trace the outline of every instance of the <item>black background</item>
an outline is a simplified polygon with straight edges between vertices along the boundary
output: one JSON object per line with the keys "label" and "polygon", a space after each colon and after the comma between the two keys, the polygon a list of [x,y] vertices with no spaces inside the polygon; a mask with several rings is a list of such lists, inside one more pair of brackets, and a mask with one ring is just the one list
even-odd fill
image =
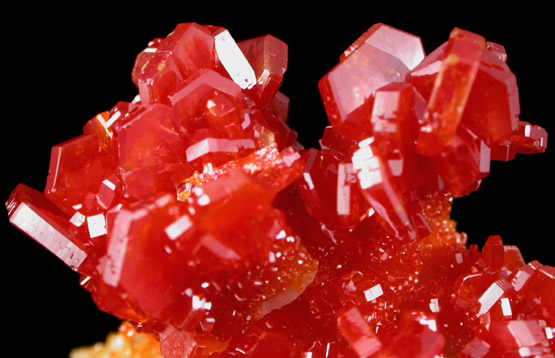
{"label": "black background", "polygon": [[[237,41],[270,33],[289,44],[289,67],[281,90],[291,98],[289,124],[299,132],[299,140],[307,147],[315,147],[327,122],[317,88],[317,81],[337,63],[340,53],[374,23],[382,22],[420,36],[428,53],[447,39],[452,28],[456,26],[478,33],[506,47],[509,65],[518,78],[521,102],[521,119],[543,126],[551,133],[555,133],[553,106],[554,68],[549,52],[554,33],[550,11],[529,5],[513,9],[452,2],[453,7],[414,3],[410,6],[367,2],[361,8],[349,4],[330,4],[318,9],[304,9],[284,3],[239,4],[223,6],[206,1],[203,5],[182,3],[177,8],[167,2],[145,5],[134,4],[127,9],[96,5],[82,5],[78,8],[50,6],[8,9],[3,15],[3,25],[1,85],[5,91],[2,96],[3,170],[2,196],[5,200],[13,188],[21,182],[40,190],[44,188],[52,146],[80,134],[81,126],[97,113],[108,110],[119,100],[130,101],[137,93],[129,77],[136,56],[153,37],[165,37],[180,22],[195,22],[226,27]],[[72,347],[95,343],[117,327],[117,320],[98,311],[87,293],[78,286],[78,276],[52,255],[9,225],[6,214],[2,223],[2,308],[5,313],[3,323],[8,329],[6,343],[18,348],[22,357],[39,355],[65,358]],[[481,191],[456,201],[453,216],[459,223],[459,230],[467,232],[471,243],[482,244],[490,234],[500,234],[506,244],[519,245],[526,261],[536,259],[553,266],[553,191],[554,175],[550,170],[555,162],[552,146],[543,155],[520,156],[510,163],[492,163],[492,175],[485,179]]]}

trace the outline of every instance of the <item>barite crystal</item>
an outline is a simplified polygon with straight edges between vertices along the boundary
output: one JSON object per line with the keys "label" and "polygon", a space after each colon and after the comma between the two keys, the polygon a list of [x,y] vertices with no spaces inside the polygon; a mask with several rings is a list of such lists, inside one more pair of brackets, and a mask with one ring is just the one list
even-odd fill
{"label": "barite crystal", "polygon": [[542,153],[547,147],[547,133],[543,128],[519,120],[519,99],[515,76],[508,67],[505,48],[471,32],[455,28],[446,42],[426,57],[420,38],[384,24],[375,24],[343,53],[338,64],[318,82],[329,123],[317,148],[304,149],[287,123],[289,98],[279,91],[287,65],[287,44],[270,35],[236,42],[228,30],[216,26],[182,23],[166,38],[155,38],[137,57],[131,76],[139,94],[132,103],[122,102],[88,120],[79,136],[53,147],[44,194],[20,183],[6,201],[10,222],[82,275],[82,283],[100,309],[126,321],[103,347],[76,349],[71,357],[262,357],[317,358],[555,357],[555,268],[533,261],[526,264],[517,246],[504,245],[500,236],[491,236],[480,251],[476,245],[466,246],[466,235],[457,231],[450,217],[452,201],[477,189],[490,171],[490,160],[509,161],[517,154]]}

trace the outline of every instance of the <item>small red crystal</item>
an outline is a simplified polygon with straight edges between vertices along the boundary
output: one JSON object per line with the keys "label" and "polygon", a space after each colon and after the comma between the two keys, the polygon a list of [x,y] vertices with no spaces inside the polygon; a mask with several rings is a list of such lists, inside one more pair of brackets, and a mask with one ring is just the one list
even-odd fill
{"label": "small red crystal", "polygon": [[364,319],[355,306],[349,310],[338,316],[338,330],[345,338],[353,348],[360,358],[368,358],[381,349],[381,343],[374,333],[371,330],[368,324]]}

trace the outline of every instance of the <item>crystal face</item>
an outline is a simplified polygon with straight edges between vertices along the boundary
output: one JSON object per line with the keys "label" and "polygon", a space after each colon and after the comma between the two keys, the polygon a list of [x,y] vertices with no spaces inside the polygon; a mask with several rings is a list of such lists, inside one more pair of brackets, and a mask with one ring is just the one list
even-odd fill
{"label": "crystal face", "polygon": [[[547,132],[538,126],[519,120],[518,90],[503,47],[465,30],[454,29],[446,43],[426,57],[419,38],[381,23],[373,26],[342,54],[339,63],[318,83],[330,123],[323,135],[320,149],[303,149],[287,124],[288,98],[279,91],[287,65],[287,45],[271,35],[236,42],[224,28],[189,23],[180,25],[166,38],[155,38],[137,58],[132,74],[139,96],[133,103],[121,102],[85,123],[82,135],[53,147],[44,194],[20,183],[7,201],[10,222],[81,274],[85,286],[100,309],[127,321],[120,330],[121,345],[107,344],[101,354],[111,350],[138,356],[189,357],[502,357],[553,357],[555,268],[535,262],[526,264],[517,247],[504,245],[499,236],[491,236],[480,251],[474,246],[466,247],[466,235],[457,232],[450,216],[452,201],[477,189],[490,171],[490,160],[509,161],[517,154],[542,153],[547,147]],[[137,329],[151,336],[140,336]]]}

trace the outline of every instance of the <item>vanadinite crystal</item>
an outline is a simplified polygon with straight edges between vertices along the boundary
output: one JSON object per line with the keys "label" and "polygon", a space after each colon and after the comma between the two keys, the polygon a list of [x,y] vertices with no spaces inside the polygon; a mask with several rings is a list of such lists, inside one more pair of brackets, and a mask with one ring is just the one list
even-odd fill
{"label": "vanadinite crystal", "polygon": [[507,66],[505,48],[471,32],[455,28],[446,42],[426,57],[420,38],[383,24],[375,24],[342,54],[339,62],[318,84],[330,123],[320,140],[321,149],[304,149],[287,123],[289,98],[279,91],[287,65],[287,44],[270,35],[238,42],[223,27],[179,24],[167,38],[155,38],[137,57],[131,76],[139,92],[133,103],[121,102],[87,121],[81,135],[53,147],[46,187],[42,193],[20,183],[6,201],[10,222],[82,275],[81,283],[100,309],[125,320],[118,333],[110,336],[104,345],[74,350],[71,357],[250,357],[330,358],[555,357],[555,268],[535,261],[526,264],[517,246],[505,246],[499,236],[490,236],[480,252],[475,244],[466,248],[466,235],[456,231],[450,215],[453,200],[477,189],[490,170],[490,160],[509,161],[517,154],[536,154],[546,150],[547,134],[544,128],[519,120],[520,108],[515,76]]}

